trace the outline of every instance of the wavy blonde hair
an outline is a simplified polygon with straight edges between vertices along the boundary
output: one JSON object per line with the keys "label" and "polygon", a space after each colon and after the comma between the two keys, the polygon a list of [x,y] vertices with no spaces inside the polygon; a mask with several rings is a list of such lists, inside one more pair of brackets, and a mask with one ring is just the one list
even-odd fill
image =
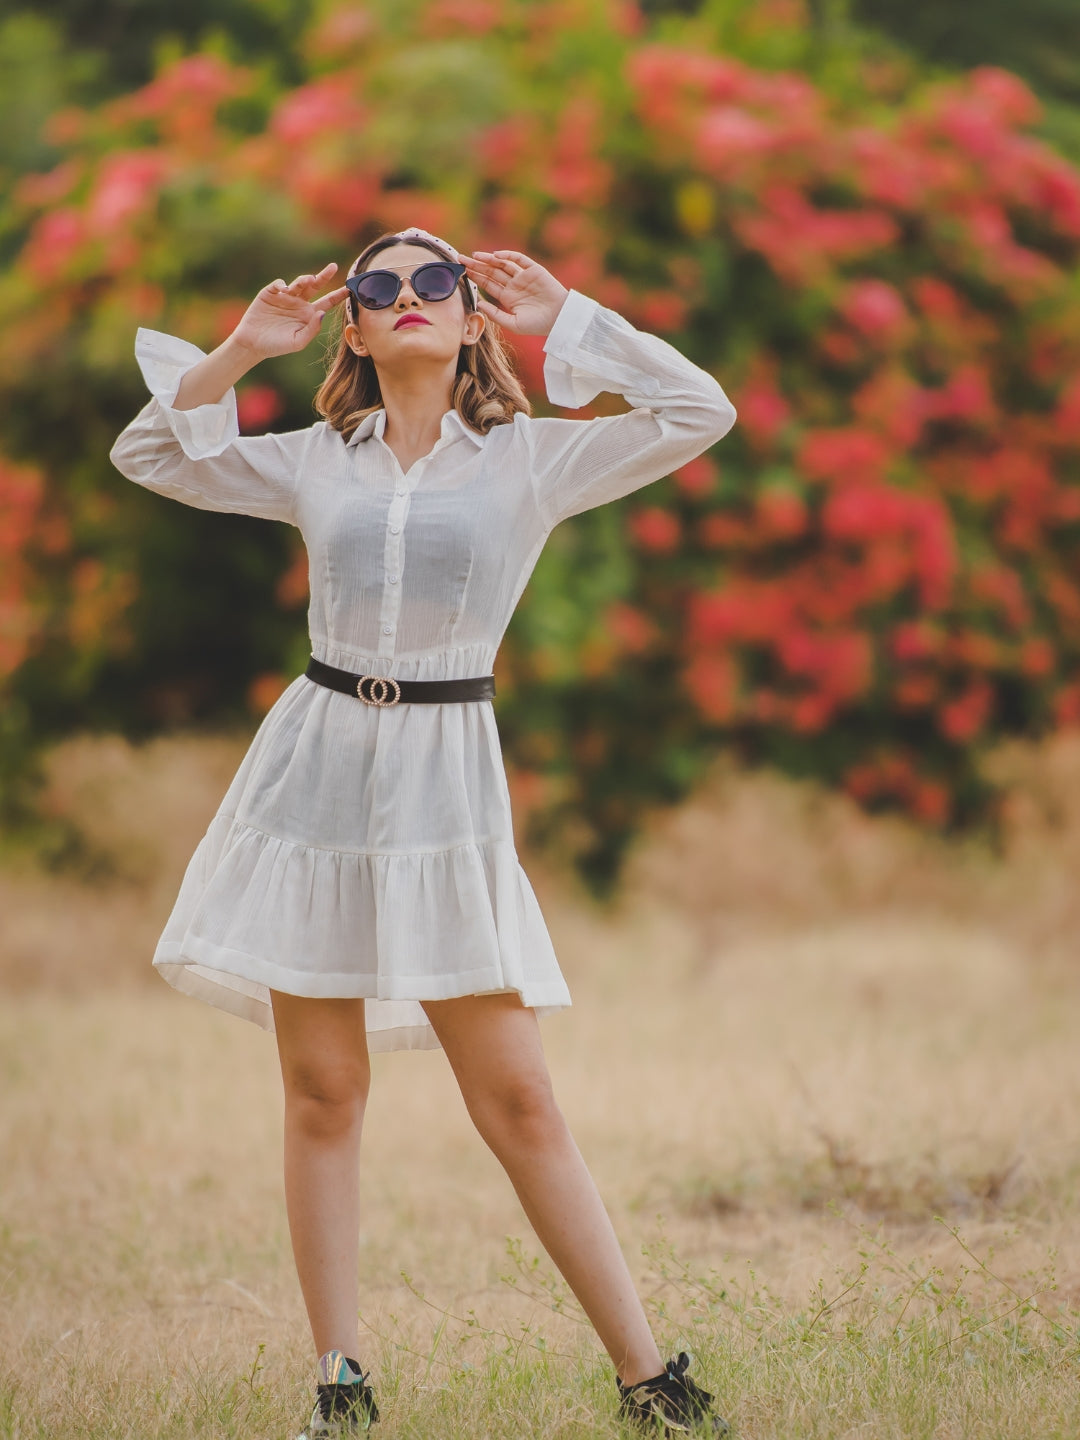
{"label": "wavy blonde hair", "polygon": [[[531,406],[513,368],[509,347],[489,320],[478,342],[460,348],[450,402],[464,421],[482,435],[497,425],[511,422],[516,413],[531,414]],[[327,375],[313,398],[316,411],[347,441],[366,416],[382,407],[383,401],[376,367],[369,356],[359,356],[348,346],[343,333],[354,305],[350,295],[343,310],[335,348],[332,337],[327,352]],[[420,237],[385,234],[365,248],[349,273],[361,273],[377,253],[398,243],[423,246],[442,259],[448,258],[442,249]],[[459,286],[467,310],[474,307],[464,277]]]}

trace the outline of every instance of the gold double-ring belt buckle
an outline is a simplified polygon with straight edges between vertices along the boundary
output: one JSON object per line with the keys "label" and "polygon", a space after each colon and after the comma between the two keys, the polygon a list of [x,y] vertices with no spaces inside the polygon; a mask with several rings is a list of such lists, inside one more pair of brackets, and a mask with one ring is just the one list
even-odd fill
{"label": "gold double-ring belt buckle", "polygon": [[400,703],[401,694],[399,682],[391,678],[365,674],[357,683],[356,692],[359,698],[366,704],[378,707],[388,707]]}

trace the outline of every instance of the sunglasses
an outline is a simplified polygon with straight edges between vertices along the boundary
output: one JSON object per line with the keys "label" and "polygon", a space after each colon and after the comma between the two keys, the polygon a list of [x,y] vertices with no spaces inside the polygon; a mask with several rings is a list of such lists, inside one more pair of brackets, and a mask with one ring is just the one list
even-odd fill
{"label": "sunglasses", "polygon": [[[389,270],[370,270],[348,278],[345,283],[355,302],[370,310],[381,310],[393,305],[399,296],[404,278]],[[442,301],[450,298],[466,271],[465,265],[449,262],[435,261],[420,265],[408,278],[416,297],[426,302]]]}

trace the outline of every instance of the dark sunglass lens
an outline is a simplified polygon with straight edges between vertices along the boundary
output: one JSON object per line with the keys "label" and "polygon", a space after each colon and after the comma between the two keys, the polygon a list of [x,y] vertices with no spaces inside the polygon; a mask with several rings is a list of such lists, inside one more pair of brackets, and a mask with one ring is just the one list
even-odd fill
{"label": "dark sunglass lens", "polygon": [[394,302],[400,289],[400,283],[396,276],[386,272],[371,272],[360,277],[356,288],[357,298],[365,308],[374,309],[386,308]]}
{"label": "dark sunglass lens", "polygon": [[418,297],[426,301],[435,301],[447,299],[454,291],[457,281],[455,271],[448,265],[436,263],[422,266],[413,274],[412,281],[413,288]]}

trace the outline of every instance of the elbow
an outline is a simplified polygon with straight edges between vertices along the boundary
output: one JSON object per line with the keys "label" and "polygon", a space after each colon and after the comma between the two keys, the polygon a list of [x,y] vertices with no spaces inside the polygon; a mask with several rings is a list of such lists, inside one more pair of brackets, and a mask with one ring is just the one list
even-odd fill
{"label": "elbow", "polygon": [[722,391],[715,412],[715,431],[712,444],[725,437],[733,427],[737,418],[736,408]]}
{"label": "elbow", "polygon": [[712,403],[711,407],[714,429],[712,443],[721,440],[733,427],[737,417],[736,409],[719,382],[713,379]]}
{"label": "elbow", "polygon": [[123,431],[114,443],[109,452],[109,460],[116,469],[127,478],[131,478],[132,456],[127,431]]}

